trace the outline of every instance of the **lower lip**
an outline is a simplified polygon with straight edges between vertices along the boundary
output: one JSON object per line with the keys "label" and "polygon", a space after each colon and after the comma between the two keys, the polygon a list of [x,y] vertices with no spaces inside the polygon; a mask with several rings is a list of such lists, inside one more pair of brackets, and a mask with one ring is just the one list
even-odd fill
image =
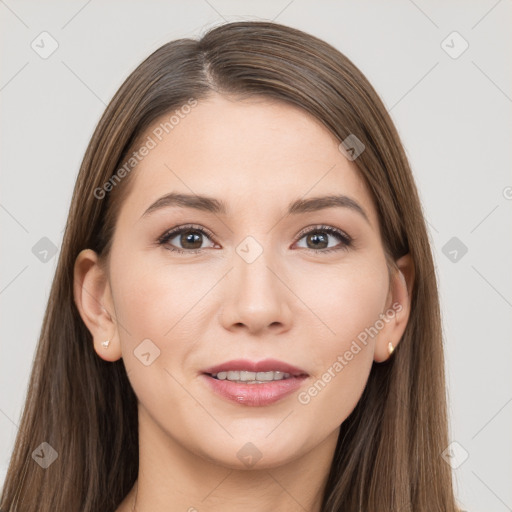
{"label": "lower lip", "polygon": [[276,381],[271,381],[266,383],[242,384],[226,380],[222,380],[216,379],[207,374],[201,375],[214,392],[229,400],[242,405],[253,406],[263,406],[272,404],[292,393],[299,388],[307,377],[306,376],[296,377],[292,377]]}

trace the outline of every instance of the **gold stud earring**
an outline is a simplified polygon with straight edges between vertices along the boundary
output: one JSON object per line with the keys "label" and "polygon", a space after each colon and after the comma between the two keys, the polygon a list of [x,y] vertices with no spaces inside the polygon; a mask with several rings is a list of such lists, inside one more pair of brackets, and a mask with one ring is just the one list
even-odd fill
{"label": "gold stud earring", "polygon": [[109,346],[110,342],[110,340],[107,340],[103,342],[102,341],[102,345],[106,350]]}
{"label": "gold stud earring", "polygon": [[392,354],[394,350],[394,347],[391,341],[390,343],[389,341],[388,346],[388,352],[390,356]]}

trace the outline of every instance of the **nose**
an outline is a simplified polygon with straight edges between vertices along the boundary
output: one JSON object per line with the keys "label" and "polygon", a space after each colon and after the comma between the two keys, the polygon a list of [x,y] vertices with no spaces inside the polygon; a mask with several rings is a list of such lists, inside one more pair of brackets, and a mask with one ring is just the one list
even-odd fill
{"label": "nose", "polygon": [[244,330],[253,335],[261,334],[266,330],[270,330],[276,334],[290,329],[292,320],[292,304],[293,294],[286,285],[288,279],[282,265],[277,262],[275,258],[270,257],[271,250],[264,250],[254,261],[244,259],[237,252],[233,256],[233,269],[224,277],[224,298],[220,315],[221,322],[224,328],[231,331],[240,331]]}

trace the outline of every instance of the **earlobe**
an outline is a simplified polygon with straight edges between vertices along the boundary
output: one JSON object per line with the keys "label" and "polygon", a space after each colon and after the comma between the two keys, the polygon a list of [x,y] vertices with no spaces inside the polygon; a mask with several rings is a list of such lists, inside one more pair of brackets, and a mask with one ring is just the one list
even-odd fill
{"label": "earlobe", "polygon": [[79,253],[75,261],[74,270],[74,300],[81,317],[93,337],[94,349],[101,358],[108,361],[116,361],[122,356],[117,332],[117,324],[113,314],[114,308],[107,275],[100,263],[97,253],[89,249],[85,249]]}
{"label": "earlobe", "polygon": [[375,349],[374,358],[375,362],[381,362],[385,361],[392,356],[404,333],[410,316],[411,300],[412,292],[414,284],[414,263],[410,254],[406,254],[395,262],[396,268],[392,274],[390,285],[390,292],[388,308],[386,314],[388,321],[379,335]]}

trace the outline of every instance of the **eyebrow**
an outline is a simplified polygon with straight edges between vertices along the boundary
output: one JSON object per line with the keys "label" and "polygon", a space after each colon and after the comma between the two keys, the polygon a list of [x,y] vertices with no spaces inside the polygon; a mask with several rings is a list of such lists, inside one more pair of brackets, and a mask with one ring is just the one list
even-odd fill
{"label": "eyebrow", "polygon": [[[216,214],[227,214],[227,208],[225,203],[217,199],[206,196],[193,194],[175,193],[170,193],[161,197],[148,207],[141,217],[146,216],[157,210],[164,208],[173,207],[189,208]],[[294,215],[318,211],[330,208],[347,208],[358,213],[369,223],[369,219],[365,211],[360,204],[350,197],[343,195],[329,195],[304,199],[298,199],[291,202],[288,207],[287,215]]]}

